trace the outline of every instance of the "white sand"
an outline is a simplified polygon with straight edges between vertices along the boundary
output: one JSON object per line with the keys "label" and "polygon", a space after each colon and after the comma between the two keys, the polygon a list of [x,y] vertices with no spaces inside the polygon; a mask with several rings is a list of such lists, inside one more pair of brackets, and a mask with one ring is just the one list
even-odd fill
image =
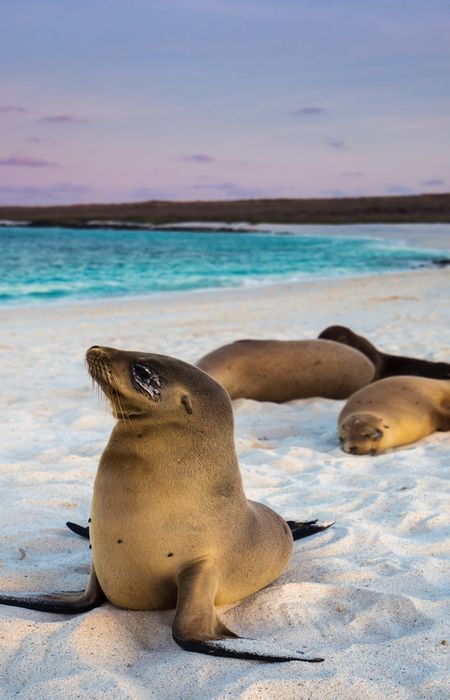
{"label": "white sand", "polygon": [[[375,458],[346,455],[338,449],[336,419],[342,403],[318,398],[279,405],[242,401],[236,403],[236,439],[247,495],[270,505],[287,518],[337,520],[333,529],[297,543],[289,568],[275,584],[221,613],[227,625],[242,635],[276,642],[280,646],[325,656],[324,664],[291,663],[278,665],[209,657],[182,651],[171,639],[172,612],[124,612],[107,605],[85,615],[70,618],[0,606],[0,698],[162,698],[169,700],[205,698],[360,699],[429,698],[435,700],[450,698],[450,434],[436,434],[414,445]],[[216,346],[240,337],[311,338],[332,322],[349,325],[387,351],[450,361],[450,269],[351,280],[282,285],[270,288],[167,295],[141,300],[1,310],[2,438],[0,460],[0,590],[37,591],[83,589],[91,560],[87,543],[64,528],[65,520],[87,521],[96,465],[113,423],[106,408],[95,395],[83,366],[83,353],[92,343],[159,352],[193,361]]]}

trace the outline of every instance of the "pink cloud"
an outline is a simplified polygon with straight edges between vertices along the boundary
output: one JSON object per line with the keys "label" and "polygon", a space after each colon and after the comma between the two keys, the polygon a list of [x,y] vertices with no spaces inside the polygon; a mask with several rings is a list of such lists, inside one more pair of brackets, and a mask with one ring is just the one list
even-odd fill
{"label": "pink cloud", "polygon": [[329,138],[326,143],[331,148],[341,150],[347,150],[348,146],[344,140],[336,138]]}
{"label": "pink cloud", "polygon": [[56,140],[50,138],[36,137],[29,137],[25,139],[27,142],[37,144],[43,144],[54,143],[55,141]]}
{"label": "pink cloud", "polygon": [[0,105],[0,113],[11,114],[29,114],[33,113],[33,110],[19,106],[15,105]]}
{"label": "pink cloud", "polygon": [[347,171],[341,173],[341,176],[347,178],[363,178],[365,175],[365,173],[361,171]]}
{"label": "pink cloud", "polygon": [[388,194],[397,195],[402,195],[411,194],[413,190],[412,191],[411,187],[400,184],[390,184],[385,186],[385,190]]}
{"label": "pink cloud", "polygon": [[36,204],[40,205],[56,203],[61,204],[75,203],[92,201],[95,197],[94,191],[90,186],[73,183],[56,183],[45,186],[16,186],[0,185],[0,204],[7,205]]}
{"label": "pink cloud", "polygon": [[64,113],[66,114],[51,115],[47,115],[40,117],[37,121],[39,122],[61,124],[91,124],[92,122],[90,119],[70,114]]}
{"label": "pink cloud", "polygon": [[27,156],[13,155],[6,158],[0,158],[0,166],[17,167],[29,167],[38,168],[59,167],[58,163],[53,162],[43,159],[39,159]]}
{"label": "pink cloud", "polygon": [[210,163],[215,162],[215,158],[207,154],[189,154],[191,155],[183,156],[182,158],[183,160],[188,162],[203,163]]}
{"label": "pink cloud", "polygon": [[306,116],[321,116],[327,114],[327,110],[325,108],[317,106],[305,106],[307,107],[300,108],[293,111],[291,113],[292,116],[297,116],[301,117]]}
{"label": "pink cloud", "polygon": [[443,186],[446,184],[444,180],[440,178],[432,178],[421,182],[421,185],[429,187],[438,186]]}

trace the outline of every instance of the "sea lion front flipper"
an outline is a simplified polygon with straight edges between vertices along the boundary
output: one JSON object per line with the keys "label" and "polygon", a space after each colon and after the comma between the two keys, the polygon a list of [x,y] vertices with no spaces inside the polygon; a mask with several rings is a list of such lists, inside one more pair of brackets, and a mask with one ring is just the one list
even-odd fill
{"label": "sea lion front flipper", "polygon": [[85,527],[78,524],[69,521],[65,523],[69,530],[70,530],[76,534],[87,539],[90,539],[89,526]]}
{"label": "sea lion front flipper", "polygon": [[217,573],[208,562],[202,561],[194,564],[182,571],[179,576],[177,609],[172,630],[174,640],[185,650],[215,656],[272,662],[283,662],[295,660],[309,662],[322,662],[323,658],[306,658],[303,652],[292,651],[281,648],[276,644],[259,640],[240,638],[223,624],[217,614],[214,604],[218,581]]}
{"label": "sea lion front flipper", "polygon": [[326,525],[317,525],[318,521],[317,519],[310,521],[292,521],[290,520],[286,521],[291,531],[294,540],[304,538],[327,529],[335,523],[333,522]]}
{"label": "sea lion front flipper", "polygon": [[63,614],[78,614],[86,612],[101,605],[105,600],[105,596],[101,588],[93,567],[92,568],[88,584],[85,591],[50,594],[29,594],[25,596],[10,594],[0,594],[0,604],[47,612]]}
{"label": "sea lion front flipper", "polygon": [[450,404],[447,402],[440,407],[439,415],[438,430],[444,432],[450,431]]}

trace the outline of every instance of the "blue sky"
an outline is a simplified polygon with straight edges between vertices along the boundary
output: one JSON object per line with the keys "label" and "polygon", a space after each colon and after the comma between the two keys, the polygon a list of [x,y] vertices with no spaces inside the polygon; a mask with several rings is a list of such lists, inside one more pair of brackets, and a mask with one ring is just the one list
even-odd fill
{"label": "blue sky", "polygon": [[0,203],[34,204],[153,199],[215,199],[249,197],[306,197],[374,195],[448,191],[450,187],[450,6],[449,2],[338,0],[79,0],[76,4],[61,0],[1,0]]}

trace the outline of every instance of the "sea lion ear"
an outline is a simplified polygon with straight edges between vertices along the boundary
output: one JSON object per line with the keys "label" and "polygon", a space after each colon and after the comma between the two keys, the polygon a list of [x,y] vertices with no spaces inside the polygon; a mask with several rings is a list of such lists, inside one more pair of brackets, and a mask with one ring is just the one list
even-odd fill
{"label": "sea lion ear", "polygon": [[192,404],[190,397],[187,395],[183,395],[181,399],[181,403],[183,404],[186,411],[189,415],[192,415],[193,411]]}
{"label": "sea lion ear", "polygon": [[372,439],[377,440],[381,439],[383,436],[383,432],[379,429],[377,429],[373,431],[372,436],[371,434]]}

